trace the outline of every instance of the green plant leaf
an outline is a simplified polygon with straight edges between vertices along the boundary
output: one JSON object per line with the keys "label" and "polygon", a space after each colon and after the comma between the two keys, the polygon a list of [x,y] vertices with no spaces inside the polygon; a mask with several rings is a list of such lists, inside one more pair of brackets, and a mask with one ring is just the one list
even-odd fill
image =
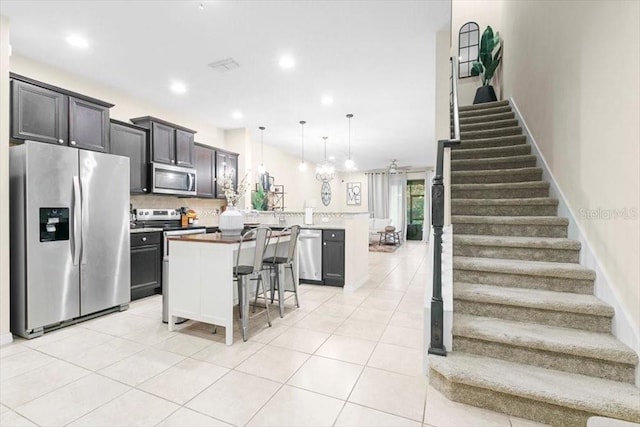
{"label": "green plant leaf", "polygon": [[482,64],[476,61],[475,60],[472,64],[471,73],[472,76],[477,76],[481,74],[484,70],[484,68]]}

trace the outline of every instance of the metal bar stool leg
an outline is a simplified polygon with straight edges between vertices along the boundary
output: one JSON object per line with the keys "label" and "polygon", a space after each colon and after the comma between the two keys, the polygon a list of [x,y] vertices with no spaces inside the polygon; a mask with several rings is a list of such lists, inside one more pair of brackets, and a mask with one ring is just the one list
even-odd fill
{"label": "metal bar stool leg", "polygon": [[291,272],[292,281],[294,290],[296,305],[297,309],[298,308],[300,307],[299,303],[298,294],[298,285],[295,279],[294,270],[293,272],[293,267],[290,263],[288,266]]}
{"label": "metal bar stool leg", "polygon": [[264,280],[262,280],[263,272],[261,272],[258,278],[258,281],[259,285],[262,285],[263,295],[265,300],[265,304],[266,314],[268,322],[269,327],[272,327],[271,323],[269,309],[269,305],[267,301],[266,289],[264,284]]}
{"label": "metal bar stool leg", "polygon": [[249,315],[248,314],[249,302],[247,285],[247,281],[245,280],[245,276],[239,276],[239,278],[242,282],[242,309],[241,307],[242,315],[242,325],[243,341],[247,341],[248,331],[248,320]]}

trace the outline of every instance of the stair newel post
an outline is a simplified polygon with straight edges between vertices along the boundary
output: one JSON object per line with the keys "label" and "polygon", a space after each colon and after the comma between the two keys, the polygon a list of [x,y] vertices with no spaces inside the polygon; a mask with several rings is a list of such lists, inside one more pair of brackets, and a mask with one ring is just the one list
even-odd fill
{"label": "stair newel post", "polygon": [[442,271],[441,267],[442,261],[442,240],[444,221],[445,199],[443,173],[443,158],[445,141],[438,141],[437,157],[436,164],[436,172],[433,180],[431,193],[432,203],[432,224],[434,232],[434,239],[433,243],[434,251],[433,276],[433,286],[431,304],[431,329],[430,333],[431,337],[428,353],[446,356],[446,350],[443,340],[444,329],[443,321],[444,313],[442,295]]}
{"label": "stair newel post", "polygon": [[444,311],[442,295],[442,270],[443,230],[445,223],[445,198],[444,175],[444,149],[460,145],[460,134],[457,89],[457,61],[453,56],[450,60],[451,66],[451,98],[452,126],[450,139],[439,140],[437,144],[435,176],[432,182],[431,199],[434,256],[433,261],[433,284],[431,304],[431,320],[430,341],[428,353],[442,356],[446,356],[447,352],[444,342]]}

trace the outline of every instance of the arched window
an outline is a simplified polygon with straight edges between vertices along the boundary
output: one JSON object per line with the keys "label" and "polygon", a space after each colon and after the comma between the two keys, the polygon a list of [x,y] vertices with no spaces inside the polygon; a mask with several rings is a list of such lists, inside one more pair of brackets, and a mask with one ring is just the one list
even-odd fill
{"label": "arched window", "polygon": [[471,70],[473,61],[477,61],[478,57],[479,37],[479,27],[477,23],[473,22],[468,22],[462,26],[459,32],[459,41],[458,45],[459,49],[459,78],[463,78],[472,76]]}

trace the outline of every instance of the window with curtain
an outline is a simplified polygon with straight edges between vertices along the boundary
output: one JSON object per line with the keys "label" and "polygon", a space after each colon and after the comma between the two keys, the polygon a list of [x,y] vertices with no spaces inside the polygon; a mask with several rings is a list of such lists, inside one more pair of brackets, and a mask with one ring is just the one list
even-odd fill
{"label": "window with curtain", "polygon": [[479,27],[477,23],[473,22],[468,22],[462,26],[459,32],[459,41],[458,45],[459,55],[459,78],[464,78],[473,76],[472,71],[472,67],[473,61],[477,61],[478,57],[479,37]]}
{"label": "window with curtain", "polygon": [[422,240],[423,236],[423,228],[425,216],[425,184],[424,180],[407,180],[407,220],[408,224],[407,229],[407,240]]}

